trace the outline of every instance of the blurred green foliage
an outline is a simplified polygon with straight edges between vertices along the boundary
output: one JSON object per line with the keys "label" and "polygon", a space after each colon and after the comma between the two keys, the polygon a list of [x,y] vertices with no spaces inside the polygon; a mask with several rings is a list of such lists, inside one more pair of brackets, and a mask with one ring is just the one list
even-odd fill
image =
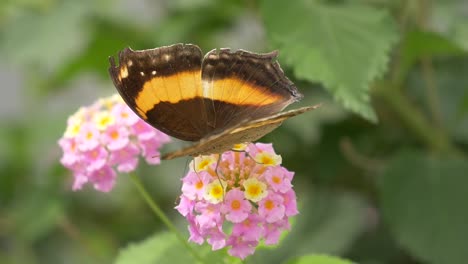
{"label": "blurred green foliage", "polygon": [[[279,60],[287,74],[306,96],[301,104],[324,103],[320,109],[289,121],[261,141],[274,143],[286,167],[296,172],[295,183],[301,214],[295,218],[292,230],[275,249],[266,247],[247,259],[245,263],[349,263],[344,260],[320,255],[299,257],[313,253],[334,255],[362,264],[405,263],[468,263],[468,208],[466,204],[468,189],[468,7],[463,0],[438,1],[420,0],[300,1],[266,0],[241,1],[189,0],[127,1],[8,0],[0,2],[0,73],[2,84],[0,103],[0,263],[181,263],[188,258],[172,236],[164,233],[165,229],[136,194],[126,175],[120,175],[116,188],[109,194],[98,193],[90,188],[79,192],[71,192],[71,175],[58,162],[61,154],[56,142],[64,131],[67,116],[101,96],[116,93],[107,74],[109,56],[128,46],[138,50],[181,42],[198,44],[205,51],[218,47],[240,48],[260,52],[280,49]],[[187,230],[183,219],[173,210],[186,160],[180,159],[153,167],[141,166],[138,171],[152,195],[182,231]],[[219,252],[208,256],[212,262],[236,263]],[[168,148],[174,148],[182,143],[177,142]]]}

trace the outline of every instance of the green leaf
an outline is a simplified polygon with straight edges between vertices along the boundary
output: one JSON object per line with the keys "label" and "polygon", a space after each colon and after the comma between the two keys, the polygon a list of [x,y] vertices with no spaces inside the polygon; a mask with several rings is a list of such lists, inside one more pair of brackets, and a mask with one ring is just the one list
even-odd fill
{"label": "green leaf", "polygon": [[24,241],[33,242],[42,238],[55,228],[64,210],[63,203],[55,198],[47,197],[44,192],[39,192],[30,194],[13,206],[15,209],[11,213],[12,221],[14,224],[16,236]]}
{"label": "green leaf", "polygon": [[388,54],[392,45],[396,42],[398,36],[392,19],[385,11],[359,5],[345,5],[327,4],[316,1],[301,1],[265,0],[260,8],[273,46],[279,48],[282,55],[280,59],[292,67],[297,77],[305,80],[322,83],[328,91],[332,93],[335,99],[342,103],[346,108],[350,109],[371,121],[376,121],[377,118],[370,104],[369,89],[370,82],[379,77],[385,72],[389,58]]}
{"label": "green leaf", "polygon": [[86,15],[90,8],[85,1],[55,1],[42,12],[19,12],[19,15],[6,24],[2,33],[4,40],[0,46],[1,51],[8,61],[16,64],[32,66],[36,68],[39,66],[43,70],[53,70],[57,69],[61,66],[69,59],[79,53],[82,47],[86,45],[88,36],[84,27],[82,26],[86,19]]}
{"label": "green leaf", "polygon": [[120,251],[115,263],[116,264],[124,264],[137,263],[141,264],[164,263],[191,263],[195,261],[172,233],[162,233],[161,234],[157,234],[139,243],[130,245]]}
{"label": "green leaf", "polygon": [[429,57],[444,57],[461,55],[466,54],[463,48],[450,40],[439,34],[434,32],[412,31],[407,33],[407,34],[401,45],[400,65],[396,80],[401,82],[414,64],[423,57],[431,56]]}
{"label": "green leaf", "polygon": [[380,187],[382,208],[384,219],[392,230],[398,242],[415,256],[430,263],[464,263],[468,258],[468,252],[466,248],[466,237],[468,237],[468,209],[466,205],[468,190],[468,160],[428,157],[416,152],[403,152],[394,159],[384,173]]}
{"label": "green leaf", "polygon": [[[190,253],[181,243],[174,234],[168,233],[158,233],[140,243],[133,244],[120,251],[115,263],[116,264],[128,264],[132,263],[147,264],[151,264],[156,263],[160,264],[185,263],[198,263],[194,257]],[[206,263],[237,263],[237,259],[227,256],[226,252],[222,250],[212,252],[210,246],[199,246],[195,244],[191,245],[198,254],[204,259]]]}
{"label": "green leaf", "polygon": [[351,264],[354,262],[336,257],[325,255],[306,255],[290,261],[286,262],[288,264]]}

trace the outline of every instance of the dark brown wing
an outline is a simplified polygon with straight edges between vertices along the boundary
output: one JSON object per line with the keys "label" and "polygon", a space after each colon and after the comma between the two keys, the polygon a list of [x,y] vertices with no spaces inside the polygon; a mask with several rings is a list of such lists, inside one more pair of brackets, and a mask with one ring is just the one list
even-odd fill
{"label": "dark brown wing", "polygon": [[119,66],[115,65],[114,59],[110,58],[111,66],[108,70],[117,89],[130,108],[148,123],[169,135],[183,140],[197,141],[209,135],[216,134],[237,125],[242,121],[259,119],[277,113],[292,102],[299,100],[302,96],[292,82],[287,79],[276,60],[277,53],[257,54],[240,50],[232,53],[229,49],[214,50],[210,52],[202,59],[202,53],[198,46],[187,44],[175,44],[175,45],[140,51],[134,51],[128,48],[119,53]]}
{"label": "dark brown wing", "polygon": [[254,141],[262,137],[281,125],[284,120],[317,108],[321,105],[313,105],[279,113],[272,116],[251,121],[240,122],[237,126],[232,127],[219,133],[203,139],[186,148],[163,155],[161,159],[172,159],[184,156],[191,156],[206,155],[220,153],[231,149],[234,144]]}
{"label": "dark brown wing", "polygon": [[207,125],[206,114],[204,109],[203,94],[201,83],[201,73],[202,53],[198,46],[189,44],[175,44],[175,45],[140,51],[133,51],[129,47],[119,53],[119,66],[115,65],[114,60],[111,56],[109,72],[115,86],[124,100],[135,113],[151,125],[169,135],[183,140],[194,141],[199,140],[212,130]]}
{"label": "dark brown wing", "polygon": [[273,52],[265,54],[257,54],[241,50],[232,52],[228,49],[211,50],[206,54],[202,63],[202,76],[203,96],[208,99],[205,103],[208,125],[212,127],[215,132],[219,132],[236,125],[242,121],[262,118],[277,113],[293,102],[299,100],[302,96],[294,85],[284,74],[276,60],[277,52]]}

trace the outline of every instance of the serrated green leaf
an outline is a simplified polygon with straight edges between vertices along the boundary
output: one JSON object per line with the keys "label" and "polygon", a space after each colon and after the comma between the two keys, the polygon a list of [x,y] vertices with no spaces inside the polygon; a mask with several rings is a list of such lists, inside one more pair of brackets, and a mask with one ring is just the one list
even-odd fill
{"label": "serrated green leaf", "polygon": [[466,248],[466,237],[468,237],[468,210],[466,204],[466,196],[468,192],[468,178],[466,173],[468,169],[468,160],[429,157],[417,152],[404,152],[397,156],[390,164],[384,174],[380,185],[383,216],[393,232],[397,241],[415,256],[430,263],[464,263],[468,258],[468,252]]}
{"label": "serrated green leaf", "polygon": [[377,121],[376,116],[370,104],[369,91],[370,82],[380,76],[385,72],[389,58],[389,50],[398,38],[392,18],[384,11],[358,5],[345,5],[327,4],[316,1],[301,1],[265,0],[261,6],[262,13],[268,33],[274,47],[278,47],[282,54],[281,59],[292,67],[297,77],[306,80],[323,83],[326,89],[333,94],[334,98],[340,102],[347,108],[372,121]]}
{"label": "serrated green leaf", "polygon": [[340,258],[332,256],[324,255],[308,255],[300,257],[299,258],[288,261],[287,264],[351,264],[354,262]]}

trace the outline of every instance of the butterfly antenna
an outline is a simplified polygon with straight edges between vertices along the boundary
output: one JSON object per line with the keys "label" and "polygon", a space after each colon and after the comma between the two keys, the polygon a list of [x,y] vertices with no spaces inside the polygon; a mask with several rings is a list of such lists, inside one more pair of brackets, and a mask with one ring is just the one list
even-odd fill
{"label": "butterfly antenna", "polygon": [[183,175],[186,175],[188,173],[189,163],[189,158],[187,158],[185,164],[184,168],[184,172]]}
{"label": "butterfly antenna", "polygon": [[240,153],[244,153],[256,163],[262,165],[264,165],[264,163],[259,162],[254,159],[255,158],[251,156],[250,153],[245,150],[239,150],[231,149],[231,151]]}
{"label": "butterfly antenna", "polygon": [[224,204],[225,194],[224,187],[220,177],[218,173],[219,164],[221,160],[221,156],[223,155],[219,154],[218,153],[217,163],[216,161],[215,171],[216,177],[217,177],[223,191],[223,202]]}

